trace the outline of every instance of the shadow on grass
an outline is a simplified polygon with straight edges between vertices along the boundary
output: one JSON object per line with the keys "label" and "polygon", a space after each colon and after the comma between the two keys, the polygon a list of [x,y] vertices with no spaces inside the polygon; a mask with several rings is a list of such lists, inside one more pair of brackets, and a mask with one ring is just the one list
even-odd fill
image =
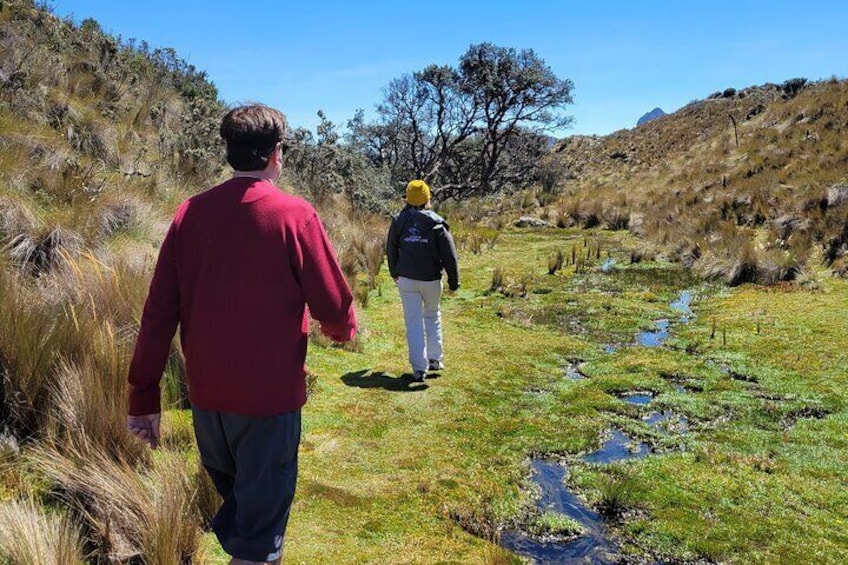
{"label": "shadow on grass", "polygon": [[381,371],[377,371],[373,372],[367,369],[356,371],[344,374],[340,379],[348,386],[363,388],[380,388],[391,391],[400,392],[416,392],[425,390],[430,387],[425,383],[413,382],[411,373],[406,373],[398,377],[392,376]]}

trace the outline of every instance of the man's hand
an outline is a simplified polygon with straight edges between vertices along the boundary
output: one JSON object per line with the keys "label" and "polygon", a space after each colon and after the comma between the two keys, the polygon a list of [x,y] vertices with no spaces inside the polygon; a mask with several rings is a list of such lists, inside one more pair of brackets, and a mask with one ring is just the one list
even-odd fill
{"label": "man's hand", "polygon": [[333,341],[339,343],[347,342],[352,340],[356,333],[352,328],[348,328],[341,331],[337,329],[327,329],[322,326],[321,331],[324,335]]}
{"label": "man's hand", "polygon": [[136,416],[130,415],[127,416],[127,428],[128,432],[145,442],[150,448],[155,449],[158,447],[160,438],[160,425],[161,413]]}

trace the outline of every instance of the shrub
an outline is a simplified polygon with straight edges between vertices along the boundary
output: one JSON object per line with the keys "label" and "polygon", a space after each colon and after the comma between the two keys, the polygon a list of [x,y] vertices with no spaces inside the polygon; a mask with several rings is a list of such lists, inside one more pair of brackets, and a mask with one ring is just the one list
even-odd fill
{"label": "shrub", "polygon": [[785,81],[780,87],[784,94],[784,97],[789,98],[795,97],[808,83],[808,79],[804,78],[794,78]]}
{"label": "shrub", "polygon": [[567,168],[562,161],[555,159],[547,159],[537,166],[535,173],[536,179],[541,188],[543,194],[551,195],[559,192],[560,184],[567,176]]}

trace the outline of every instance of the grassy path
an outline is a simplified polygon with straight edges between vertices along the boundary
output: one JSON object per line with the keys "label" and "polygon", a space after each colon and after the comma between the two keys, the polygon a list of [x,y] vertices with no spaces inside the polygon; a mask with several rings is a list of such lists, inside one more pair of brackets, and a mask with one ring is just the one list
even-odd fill
{"label": "grassy path", "polygon": [[[532,232],[504,234],[495,248],[461,256],[463,289],[443,300],[447,370],[424,385],[409,383],[401,305],[392,284],[384,282],[382,296],[374,295],[361,316],[367,331],[362,353],[312,346],[308,365],[318,377],[314,394],[305,410],[300,482],[287,540],[286,563],[508,563],[512,559],[494,545],[466,532],[458,523],[485,536],[492,526],[526,520],[531,505],[526,484],[528,455],[557,453],[568,462],[597,447],[604,431],[614,426],[652,444],[658,454],[646,459],[608,467],[571,465],[568,483],[595,505],[613,505],[626,551],[686,559],[702,559],[741,563],[802,563],[814,547],[817,563],[839,563],[848,559],[845,519],[848,450],[844,343],[848,289],[844,281],[825,281],[823,293],[747,290],[717,295],[701,290],[693,323],[676,327],[669,347],[649,349],[626,346],[637,331],[670,314],[668,305],[679,290],[695,283],[666,264],[625,265],[632,242],[618,234],[599,234],[585,241],[582,236]],[[683,437],[666,437],[644,426],[639,409],[623,402],[615,395],[632,390],[650,391],[656,405],[688,417],[691,432]],[[583,273],[545,274],[550,252],[597,246],[620,262],[611,273],[600,273],[597,260]],[[487,293],[496,266],[504,272],[509,296]],[[576,357],[589,380],[564,380],[564,368]],[[613,354],[604,353],[604,344],[620,344]]]}

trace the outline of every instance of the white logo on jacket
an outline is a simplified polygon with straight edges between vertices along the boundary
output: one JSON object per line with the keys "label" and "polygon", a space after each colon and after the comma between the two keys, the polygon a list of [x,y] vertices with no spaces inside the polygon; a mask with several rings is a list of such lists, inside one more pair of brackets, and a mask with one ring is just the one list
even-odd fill
{"label": "white logo on jacket", "polygon": [[409,229],[406,236],[401,239],[407,243],[429,243],[429,238],[422,236],[417,226],[418,225],[412,225]]}

